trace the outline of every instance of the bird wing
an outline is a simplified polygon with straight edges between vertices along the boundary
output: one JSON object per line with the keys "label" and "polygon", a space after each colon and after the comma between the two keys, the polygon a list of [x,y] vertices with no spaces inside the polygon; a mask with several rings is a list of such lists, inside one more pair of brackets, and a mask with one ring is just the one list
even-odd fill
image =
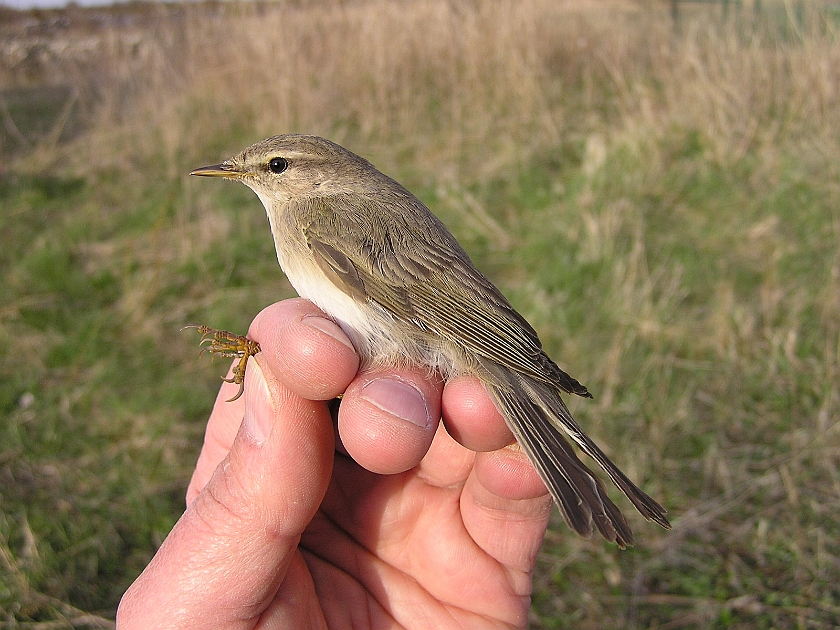
{"label": "bird wing", "polygon": [[360,301],[372,301],[401,319],[442,336],[504,367],[579,395],[590,396],[585,387],[564,372],[544,353],[537,333],[511,305],[496,287],[474,267],[467,255],[441,222],[417,199],[407,193],[398,207],[375,213],[363,206],[377,201],[348,195],[339,199],[321,198],[308,200],[309,209],[301,214],[308,217],[304,232],[308,245],[321,269],[336,286]]}
{"label": "bird wing", "polygon": [[407,224],[401,211],[385,217],[372,214],[369,208],[352,207],[364,201],[346,199],[332,206],[349,209],[340,215],[322,208],[303,231],[320,268],[336,286],[359,300],[372,301],[401,319],[439,335],[478,354],[479,361],[496,382],[488,389],[514,434],[539,471],[572,527],[585,535],[591,532],[593,522],[604,536],[623,547],[632,543],[632,532],[617,507],[610,500],[598,478],[580,462],[560,432],[572,439],[583,451],[596,460],[645,517],[670,529],[665,510],[628,479],[575,422],[559,395],[559,390],[590,397],[585,387],[561,370],[542,350],[537,333],[475,267],[448,231],[419,201],[402,211],[413,212],[413,223]]}

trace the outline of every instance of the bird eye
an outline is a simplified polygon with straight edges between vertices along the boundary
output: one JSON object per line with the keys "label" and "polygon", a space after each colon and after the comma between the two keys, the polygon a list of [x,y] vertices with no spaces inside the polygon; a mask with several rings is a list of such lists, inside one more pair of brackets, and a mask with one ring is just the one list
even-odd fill
{"label": "bird eye", "polygon": [[275,157],[270,160],[268,165],[271,172],[278,174],[282,173],[287,169],[288,165],[287,160],[281,157]]}

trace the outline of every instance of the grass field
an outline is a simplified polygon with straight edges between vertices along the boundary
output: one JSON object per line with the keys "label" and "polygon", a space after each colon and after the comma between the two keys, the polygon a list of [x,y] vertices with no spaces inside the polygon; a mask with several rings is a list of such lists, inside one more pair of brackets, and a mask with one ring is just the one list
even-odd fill
{"label": "grass field", "polygon": [[270,134],[292,131],[322,134],[361,154],[414,191],[445,221],[478,264],[537,328],[550,354],[594,392],[595,401],[570,401],[577,418],[628,474],[669,509],[675,530],[663,532],[626,509],[638,539],[631,551],[575,537],[557,515],[538,562],[532,628],[840,628],[840,55],[838,15],[817,5],[763,2],[761,12],[687,5],[675,27],[667,3],[519,1],[372,0],[340,3],[137,5],[93,13],[76,8],[56,27],[49,12],[38,14],[41,30],[0,14],[0,297],[0,628],[107,627],[123,591],[140,572],[183,509],[183,498],[223,365],[197,358],[196,336],[178,330],[193,321],[242,332],[262,306],[294,294],[278,269],[264,211],[247,188],[189,179],[190,169],[220,160]]}

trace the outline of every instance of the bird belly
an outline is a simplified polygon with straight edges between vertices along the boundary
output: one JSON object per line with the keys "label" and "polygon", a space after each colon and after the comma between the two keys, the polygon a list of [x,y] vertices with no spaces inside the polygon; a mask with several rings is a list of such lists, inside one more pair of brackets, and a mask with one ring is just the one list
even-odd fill
{"label": "bird belly", "polygon": [[474,362],[464,356],[465,350],[426,330],[422,330],[414,323],[401,320],[373,301],[359,302],[333,285],[317,267],[309,273],[301,275],[290,281],[300,296],[310,300],[335,320],[351,340],[361,359],[361,370],[382,367],[401,367],[421,368],[430,375],[435,373],[445,379],[461,374],[472,372],[468,367]]}
{"label": "bird belly", "polygon": [[415,324],[399,320],[384,308],[371,300],[362,302],[350,296],[335,285],[308,256],[285,256],[278,247],[278,258],[283,271],[299,296],[309,300],[330,316],[349,337],[360,356],[363,369],[388,366],[403,366],[422,367],[430,372],[439,371],[446,376],[452,375],[454,363],[446,344],[440,339],[430,340],[428,332],[423,333]]}
{"label": "bird belly", "polygon": [[[289,281],[300,297],[310,300],[333,319],[349,337],[360,356],[362,369],[400,366],[421,367],[431,374],[435,372],[446,378],[467,372],[464,367],[475,362],[465,360],[463,348],[421,328],[415,323],[399,319],[382,306],[372,300],[359,301],[343,291],[328,278],[314,260],[304,237],[287,218],[268,212],[279,263]],[[265,207],[270,208],[271,200],[257,192]]]}

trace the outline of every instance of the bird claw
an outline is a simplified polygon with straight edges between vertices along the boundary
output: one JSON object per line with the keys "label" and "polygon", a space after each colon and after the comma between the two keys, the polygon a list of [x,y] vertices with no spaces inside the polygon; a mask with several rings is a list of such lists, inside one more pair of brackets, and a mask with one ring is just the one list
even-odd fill
{"label": "bird claw", "polygon": [[239,358],[238,364],[234,367],[232,377],[228,378],[222,377],[222,381],[240,385],[239,393],[225,402],[232,402],[238,399],[244,393],[244,380],[248,358],[260,352],[260,347],[259,343],[251,340],[244,336],[214,329],[204,325],[188,325],[181,329],[196,328],[202,336],[199,344],[203,346],[200,355],[207,351],[214,356],[219,356],[229,358]]}

